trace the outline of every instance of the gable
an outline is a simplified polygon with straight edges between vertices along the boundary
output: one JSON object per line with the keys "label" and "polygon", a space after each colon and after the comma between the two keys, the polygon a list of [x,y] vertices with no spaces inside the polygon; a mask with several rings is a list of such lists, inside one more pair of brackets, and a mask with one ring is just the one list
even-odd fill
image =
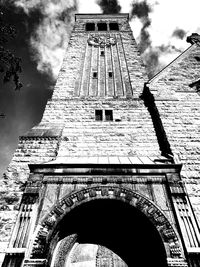
{"label": "gable", "polygon": [[200,46],[197,44],[193,44],[186,50],[177,58],[165,68],[151,79],[149,81],[149,86],[151,90],[155,91],[154,95],[158,97],[171,98],[175,98],[175,92],[196,92],[199,90],[200,72]]}

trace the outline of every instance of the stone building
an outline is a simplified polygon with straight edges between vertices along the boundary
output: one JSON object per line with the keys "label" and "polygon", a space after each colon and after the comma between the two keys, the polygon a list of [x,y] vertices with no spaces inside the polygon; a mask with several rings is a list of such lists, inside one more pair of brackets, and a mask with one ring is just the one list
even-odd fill
{"label": "stone building", "polygon": [[194,34],[187,39],[192,45],[168,66],[149,81],[129,25],[127,14],[108,15],[94,14],[78,14],[75,18],[75,24],[52,97],[48,102],[41,122],[20,138],[18,147],[2,181],[1,213],[1,252],[3,256],[3,267],[27,266],[72,267],[116,266],[193,267],[200,266],[200,203],[199,198],[200,186],[199,182],[200,144],[199,140],[200,124],[199,116],[200,112],[199,80],[200,58],[200,40],[198,35]]}

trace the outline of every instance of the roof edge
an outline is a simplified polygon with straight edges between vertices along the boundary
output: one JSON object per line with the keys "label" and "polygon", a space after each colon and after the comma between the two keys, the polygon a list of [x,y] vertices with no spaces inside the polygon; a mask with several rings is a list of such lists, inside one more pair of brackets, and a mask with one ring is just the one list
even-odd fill
{"label": "roof edge", "polygon": [[181,58],[187,55],[189,51],[193,49],[196,44],[193,44],[190,46],[185,50],[177,57],[172,61],[168,64],[161,70],[150,79],[147,81],[147,85],[148,84],[155,82],[160,76],[163,77],[161,76],[165,74],[164,73],[168,70],[169,67],[173,65]]}
{"label": "roof edge", "polygon": [[124,13],[114,14],[110,14],[94,13],[78,13],[76,14],[75,15],[75,21],[78,17],[78,19],[95,18],[93,19],[100,18],[106,18],[104,17],[110,18],[108,17],[112,18],[121,17],[119,18],[124,18],[124,17],[129,19],[129,13]]}

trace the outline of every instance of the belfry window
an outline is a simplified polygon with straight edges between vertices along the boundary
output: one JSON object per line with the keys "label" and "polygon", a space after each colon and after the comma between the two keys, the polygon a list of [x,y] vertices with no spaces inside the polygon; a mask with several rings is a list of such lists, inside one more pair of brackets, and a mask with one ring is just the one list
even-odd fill
{"label": "belfry window", "polygon": [[109,72],[108,74],[109,78],[112,78],[113,76],[113,72]]}
{"label": "belfry window", "polygon": [[95,111],[95,120],[98,121],[113,121],[113,110],[106,110],[98,109],[96,110]]}
{"label": "belfry window", "polygon": [[189,85],[190,88],[194,88],[196,91],[196,92],[200,93],[200,80],[198,80],[190,84]]}
{"label": "belfry window", "polygon": [[108,121],[113,121],[113,111],[111,110],[105,110],[105,120]]}
{"label": "belfry window", "polygon": [[95,24],[93,23],[86,23],[86,31],[95,31]]}
{"label": "belfry window", "polygon": [[97,72],[93,72],[93,78],[97,78],[98,77]]}
{"label": "belfry window", "polygon": [[95,120],[98,121],[102,121],[103,119],[103,110],[95,110]]}
{"label": "belfry window", "polygon": [[119,31],[119,27],[118,23],[110,23],[109,26],[110,30],[113,31]]}
{"label": "belfry window", "polygon": [[107,31],[107,24],[105,23],[97,23],[98,32],[99,31]]}

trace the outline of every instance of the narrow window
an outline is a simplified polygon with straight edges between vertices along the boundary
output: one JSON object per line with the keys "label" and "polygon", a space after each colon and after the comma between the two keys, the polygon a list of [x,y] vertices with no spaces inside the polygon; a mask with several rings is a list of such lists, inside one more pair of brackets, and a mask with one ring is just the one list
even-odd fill
{"label": "narrow window", "polygon": [[109,74],[109,78],[112,78],[113,77],[113,73],[111,72],[107,73]]}
{"label": "narrow window", "polygon": [[97,72],[93,72],[93,78],[97,78]]}
{"label": "narrow window", "polygon": [[106,55],[105,54],[103,50],[100,52],[101,57],[102,56]]}
{"label": "narrow window", "polygon": [[200,57],[198,56],[193,57],[199,62],[200,61]]}
{"label": "narrow window", "polygon": [[119,31],[119,27],[118,23],[110,23],[109,26],[110,30],[113,31]]}
{"label": "narrow window", "polygon": [[102,121],[103,119],[103,111],[101,110],[95,110],[95,120],[98,121]]}
{"label": "narrow window", "polygon": [[200,80],[198,80],[190,84],[189,85],[190,88],[194,88],[199,94],[200,90]]}
{"label": "narrow window", "polygon": [[98,27],[98,31],[107,31],[107,24],[105,23],[98,23],[97,26]]}
{"label": "narrow window", "polygon": [[113,111],[111,110],[105,110],[105,120],[108,121],[113,121]]}
{"label": "narrow window", "polygon": [[86,31],[95,31],[95,24],[93,23],[86,23]]}

